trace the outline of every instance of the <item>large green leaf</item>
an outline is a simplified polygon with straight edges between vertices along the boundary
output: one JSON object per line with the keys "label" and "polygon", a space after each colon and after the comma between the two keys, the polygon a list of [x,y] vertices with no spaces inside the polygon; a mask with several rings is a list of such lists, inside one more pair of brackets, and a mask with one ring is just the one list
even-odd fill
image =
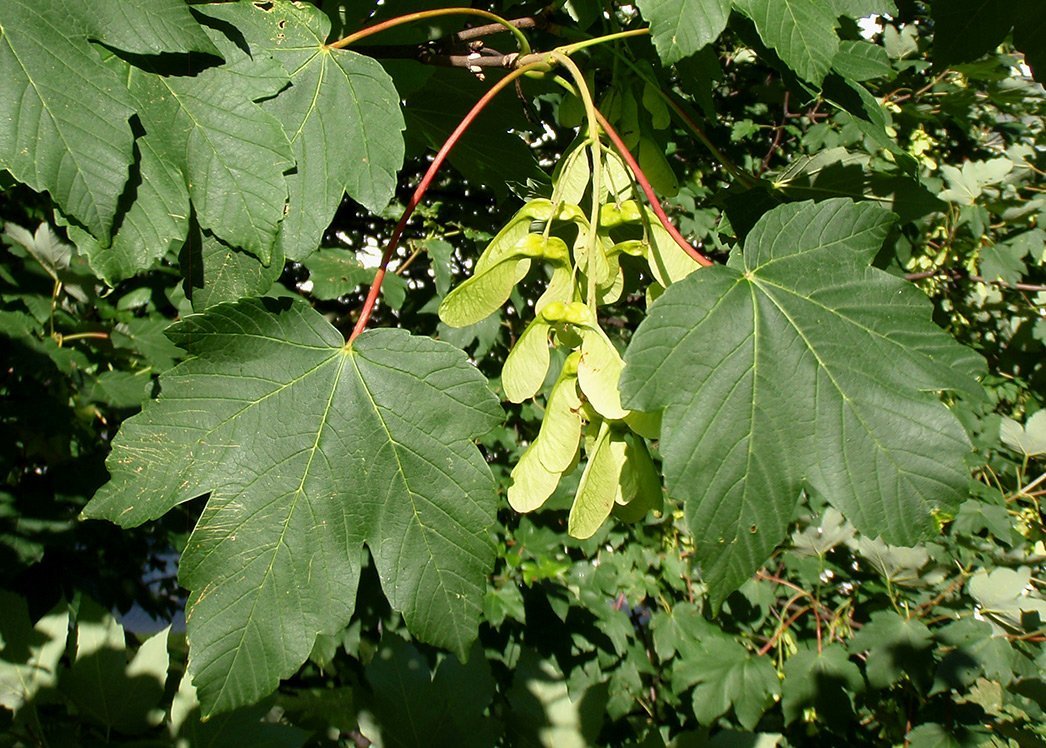
{"label": "large green leaf", "polygon": [[249,704],[270,691],[307,659],[317,635],[340,632],[352,614],[365,544],[369,546],[386,595],[417,638],[464,653],[476,634],[486,576],[495,558],[489,533],[496,505],[492,475],[471,439],[495,426],[502,415],[496,399],[462,352],[444,343],[394,330],[368,331],[347,348],[336,330],[304,303],[262,298],[217,306],[203,314],[189,316],[168,332],[192,357],[161,378],[162,395],[122,427],[107,465],[112,475],[85,510],[86,516],[108,518],[126,527],[159,517],[177,504],[210,493],[210,499],[181,559],[180,581],[191,590],[187,614],[191,672],[207,714]]}
{"label": "large green leaf", "polygon": [[621,381],[625,407],[645,411],[664,409],[661,449],[668,492],[683,500],[704,575],[716,604],[752,574],[782,540],[802,490],[823,495],[862,531],[910,546],[934,528],[933,511],[958,506],[968,477],[962,460],[969,446],[961,425],[932,392],[943,389],[980,391],[970,374],[978,370],[979,359],[930,322],[929,301],[909,283],[868,266],[892,222],[892,214],[872,204],[833,199],[780,206],[764,216],[748,236],[738,266],[705,268],[672,285],[654,305],[632,340]]}
{"label": "large green leaf", "polygon": [[353,52],[324,46],[331,26],[328,16],[312,5],[281,0],[272,4],[243,3],[208,6],[202,9],[209,15],[233,23],[245,36],[252,49],[271,53],[289,74],[292,85],[265,103],[265,109],[282,123],[292,145],[297,170],[287,178],[291,198],[279,241],[290,258],[303,257],[317,247],[345,192],[373,213],[380,212],[392,198],[404,153],[403,122],[398,95],[391,78],[374,59]]}
{"label": "large green leaf", "polygon": [[838,16],[831,4],[822,0],[734,0],[734,5],[752,19],[763,42],[777,52],[783,62],[803,78],[815,84],[820,84],[831,66],[839,47],[839,39],[835,31]]}
{"label": "large green leaf", "polygon": [[200,225],[231,245],[247,250],[268,265],[289,194],[284,174],[293,164],[292,150],[280,122],[254,102],[275,95],[287,82],[281,67],[263,54],[253,58],[226,42],[221,47],[228,62],[190,76],[162,74],[137,68],[126,68],[129,87],[139,103],[139,114],[158,158],[181,172]]}
{"label": "large green leaf", "polygon": [[660,57],[667,66],[695,53],[718,38],[726,26],[731,6],[730,0],[641,0],[638,4],[643,16],[650,24],[652,39]]}
{"label": "large green leaf", "polygon": [[83,35],[70,22],[67,3],[57,0],[4,0],[0,5],[0,167],[34,189],[48,191],[65,212],[98,236],[108,236],[131,162],[133,138],[129,120],[134,104],[125,86],[113,70],[105,65]]}
{"label": "large green leaf", "polygon": [[[540,183],[548,179],[538,164],[533,151],[516,133],[530,128],[523,110],[511,95],[500,96],[489,104],[463,135],[448,157],[450,164],[462,174],[469,183],[486,185],[501,199],[509,195],[509,179],[521,185],[530,180]],[[427,146],[437,150],[457,125],[462,117],[490,87],[492,81],[483,82],[452,69],[436,69],[426,79],[424,87],[407,97],[404,111],[408,126],[407,137],[416,139],[414,146],[420,150]]]}

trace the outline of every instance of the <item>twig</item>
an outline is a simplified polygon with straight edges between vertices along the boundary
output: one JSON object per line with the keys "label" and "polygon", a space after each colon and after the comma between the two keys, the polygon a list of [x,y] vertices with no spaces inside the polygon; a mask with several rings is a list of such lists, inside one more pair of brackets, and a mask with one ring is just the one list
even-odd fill
{"label": "twig", "polygon": [[960,270],[937,269],[933,270],[909,273],[904,276],[907,280],[914,281],[937,277],[946,278],[953,280],[966,279],[971,281],[988,285],[993,285],[1008,289],[1029,292],[1046,292],[1046,285],[1021,283],[1012,283],[998,279],[987,279],[980,275],[970,274]]}

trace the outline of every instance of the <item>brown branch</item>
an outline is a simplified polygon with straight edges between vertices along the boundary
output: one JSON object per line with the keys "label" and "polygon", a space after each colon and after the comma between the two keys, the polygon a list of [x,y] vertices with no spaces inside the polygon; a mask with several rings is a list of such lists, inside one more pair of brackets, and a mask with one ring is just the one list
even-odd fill
{"label": "brown branch", "polygon": [[[492,23],[484,25],[468,28],[454,34],[449,38],[458,42],[465,42],[474,40],[494,34],[507,33],[507,29],[501,24]],[[546,27],[548,23],[548,15],[544,12],[535,15],[513,19],[509,19],[509,23],[519,29],[541,29]]]}

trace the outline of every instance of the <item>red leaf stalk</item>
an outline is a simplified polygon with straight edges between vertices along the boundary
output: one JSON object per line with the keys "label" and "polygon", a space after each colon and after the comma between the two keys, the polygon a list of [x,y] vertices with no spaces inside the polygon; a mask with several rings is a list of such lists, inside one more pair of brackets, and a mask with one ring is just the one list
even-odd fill
{"label": "red leaf stalk", "polygon": [[514,70],[498,81],[483,95],[465,116],[440,148],[416,189],[403,214],[395,227],[385,250],[356,324],[347,342],[347,347],[365,329],[377,300],[388,265],[399,243],[406,225],[415,210],[420,203],[446,158],[465,132],[480,113],[498,93],[520,77],[533,70],[546,68],[546,63],[534,63]]}

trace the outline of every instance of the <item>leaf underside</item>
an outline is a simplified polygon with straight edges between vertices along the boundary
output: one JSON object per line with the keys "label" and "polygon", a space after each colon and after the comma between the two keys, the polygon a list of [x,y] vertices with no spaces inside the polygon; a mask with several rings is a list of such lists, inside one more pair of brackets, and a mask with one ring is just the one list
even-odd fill
{"label": "leaf underside", "polygon": [[179,580],[192,591],[187,607],[190,667],[205,712],[214,713],[256,701],[297,670],[311,652],[317,634],[333,634],[346,626],[352,613],[365,544],[369,546],[386,595],[416,637],[463,654],[476,635],[485,581],[495,558],[489,531],[495,520],[496,500],[492,475],[472,440],[501,421],[501,409],[482,377],[453,346],[394,330],[367,331],[346,349],[339,333],[305,303],[263,299],[220,305],[182,320],[168,335],[192,357],[161,378],[162,395],[122,427],[107,463],[112,476],[84,511],[129,527],[161,516],[177,504],[209,493],[208,502],[183,554]]}
{"label": "leaf underside", "polygon": [[[933,511],[958,505],[968,476],[962,460],[969,447],[964,429],[933,392],[948,389],[977,395],[980,359],[931,323],[929,302],[909,283],[868,266],[894,220],[892,214],[872,204],[835,199],[780,206],[764,216],[745,240],[743,266],[702,269],[669,288],[637,330],[626,356],[621,385],[625,407],[645,411],[664,408],[661,449],[668,492],[686,502],[686,513],[715,605],[753,574],[784,537],[803,489],[821,495],[842,511],[857,528],[896,544],[911,545],[933,529]],[[693,386],[679,388],[680,371]]]}

